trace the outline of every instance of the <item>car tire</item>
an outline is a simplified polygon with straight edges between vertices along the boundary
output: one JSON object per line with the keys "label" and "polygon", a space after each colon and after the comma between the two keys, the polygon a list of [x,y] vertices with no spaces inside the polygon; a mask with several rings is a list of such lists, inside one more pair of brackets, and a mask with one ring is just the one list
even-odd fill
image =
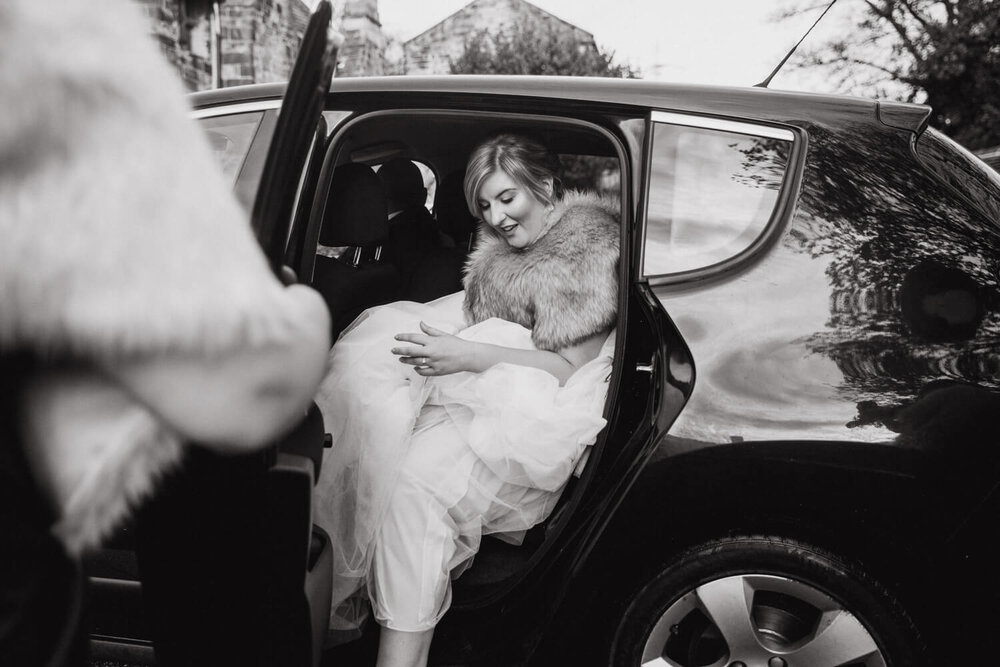
{"label": "car tire", "polygon": [[764,667],[896,667],[926,665],[922,641],[908,614],[888,591],[857,565],[822,550],[794,540],[762,536],[745,536],[715,540],[692,548],[656,569],[626,598],[610,646],[610,663],[617,667],[655,665],[666,667]]}

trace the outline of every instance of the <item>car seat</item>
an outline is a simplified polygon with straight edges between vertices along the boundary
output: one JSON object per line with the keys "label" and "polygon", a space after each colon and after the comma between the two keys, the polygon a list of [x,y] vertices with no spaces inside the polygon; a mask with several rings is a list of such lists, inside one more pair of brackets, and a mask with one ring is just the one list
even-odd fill
{"label": "car seat", "polygon": [[463,189],[464,171],[454,171],[442,179],[435,192],[434,205],[434,213],[440,228],[454,243],[455,249],[463,263],[471,249],[475,236],[477,221],[472,215],[468,208]]}
{"label": "car seat", "polygon": [[333,339],[366,308],[398,300],[401,280],[398,270],[381,258],[381,248],[389,233],[386,204],[381,182],[373,169],[361,163],[348,163],[335,168],[326,203],[319,240],[321,245],[343,249],[338,257],[318,255],[315,262],[312,286],[318,290],[325,300],[331,313]]}
{"label": "car seat", "polygon": [[464,258],[452,248],[447,248],[441,245],[429,245],[423,249],[422,254],[409,273],[408,279],[403,279],[401,298],[410,301],[425,303],[462,290],[462,273]]}

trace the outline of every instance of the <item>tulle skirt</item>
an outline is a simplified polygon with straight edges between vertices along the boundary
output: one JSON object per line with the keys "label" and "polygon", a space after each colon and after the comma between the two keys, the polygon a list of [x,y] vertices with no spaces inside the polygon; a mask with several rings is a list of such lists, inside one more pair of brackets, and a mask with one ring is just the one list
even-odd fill
{"label": "tulle skirt", "polygon": [[433,628],[450,604],[450,581],[470,563],[485,533],[519,544],[525,530],[547,518],[565,485],[606,423],[602,416],[615,339],[610,334],[598,357],[581,368],[561,387],[555,377],[543,370],[503,363],[482,372],[424,378],[390,352],[396,333],[419,332],[420,320],[466,339],[531,350],[530,329],[495,318],[467,328],[462,312],[462,292],[427,304],[400,302],[367,310],[346,330],[331,351],[331,368],[317,398],[334,445],[326,451],[317,487],[316,522],[330,534],[334,553],[334,587],[331,629],[356,630],[371,606],[379,623],[394,629],[416,631]]}

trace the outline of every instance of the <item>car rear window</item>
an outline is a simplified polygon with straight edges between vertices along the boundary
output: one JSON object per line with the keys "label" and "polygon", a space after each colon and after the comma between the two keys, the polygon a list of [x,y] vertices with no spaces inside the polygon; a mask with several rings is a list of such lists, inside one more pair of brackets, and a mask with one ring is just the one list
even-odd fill
{"label": "car rear window", "polygon": [[657,112],[654,118],[653,137],[642,271],[646,277],[686,274],[721,264],[750,250],[764,233],[777,207],[787,168],[794,135],[786,129]]}
{"label": "car rear window", "polygon": [[916,154],[924,167],[951,188],[956,191],[995,225],[1000,226],[1000,175],[994,170],[961,145],[935,129],[927,128],[916,144]]}

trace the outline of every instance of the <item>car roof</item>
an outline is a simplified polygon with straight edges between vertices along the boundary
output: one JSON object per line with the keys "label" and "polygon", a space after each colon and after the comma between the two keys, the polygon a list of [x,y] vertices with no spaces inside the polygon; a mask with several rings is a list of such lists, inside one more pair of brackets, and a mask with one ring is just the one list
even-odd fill
{"label": "car roof", "polygon": [[[632,107],[659,109],[733,117],[759,118],[788,121],[799,119],[804,121],[845,116],[870,122],[877,119],[878,101],[859,97],[776,90],[756,87],[739,87],[668,83],[642,80],[588,77],[444,75],[440,76],[396,76],[335,78],[331,90],[332,97],[341,94],[381,95],[465,95],[568,100]],[[233,87],[191,94],[191,104],[199,108],[281,98],[285,84],[273,83]]]}

